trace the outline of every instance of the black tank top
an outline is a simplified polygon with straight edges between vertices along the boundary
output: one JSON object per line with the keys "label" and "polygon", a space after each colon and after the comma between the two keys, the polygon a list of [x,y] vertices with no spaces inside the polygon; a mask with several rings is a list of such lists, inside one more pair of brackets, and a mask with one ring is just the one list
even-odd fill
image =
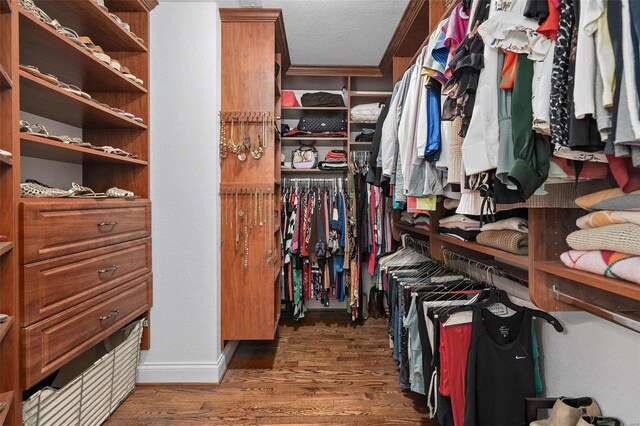
{"label": "black tank top", "polygon": [[518,426],[525,425],[525,397],[535,397],[535,382],[531,332],[532,316],[528,308],[509,317],[498,317],[488,310],[475,307],[473,311],[472,336],[469,351],[466,376],[466,405],[464,426]]}

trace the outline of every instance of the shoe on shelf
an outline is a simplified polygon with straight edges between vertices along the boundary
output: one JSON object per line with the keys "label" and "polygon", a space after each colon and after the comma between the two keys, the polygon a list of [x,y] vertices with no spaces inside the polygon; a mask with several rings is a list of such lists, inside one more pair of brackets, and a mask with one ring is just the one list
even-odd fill
{"label": "shoe on shelf", "polygon": [[19,67],[22,70],[36,77],[46,81],[55,85],[59,85],[59,81],[57,77],[51,74],[44,73],[40,71],[37,67],[30,65],[26,65],[20,64]]}
{"label": "shoe on shelf", "polygon": [[8,151],[6,151],[2,149],[0,149],[0,156],[7,158],[12,158],[12,153]]}
{"label": "shoe on shelf", "polygon": [[28,180],[26,183],[20,183],[21,197],[34,198],[65,198],[70,196],[70,191],[63,190],[58,188],[53,188],[39,183],[35,183],[38,181]]}
{"label": "shoe on shelf", "polygon": [[135,196],[134,192],[115,187],[113,187],[108,189],[105,193],[106,193],[107,197],[112,198],[135,199],[140,198],[137,196]]}
{"label": "shoe on shelf", "polygon": [[548,419],[539,420],[531,422],[529,426],[576,426],[584,415],[591,416],[600,416],[601,412],[597,404],[593,399],[588,397],[572,398],[560,397],[555,403]]}

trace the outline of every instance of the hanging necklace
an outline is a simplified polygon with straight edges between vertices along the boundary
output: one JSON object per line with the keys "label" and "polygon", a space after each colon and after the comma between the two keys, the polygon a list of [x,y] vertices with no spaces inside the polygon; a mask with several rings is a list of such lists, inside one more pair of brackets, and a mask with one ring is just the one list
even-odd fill
{"label": "hanging necklace", "polygon": [[236,254],[238,252],[239,238],[240,238],[238,230],[238,217],[242,217],[244,214],[243,210],[238,211],[238,188],[236,188],[235,197],[235,221],[234,219],[235,227],[235,250]]}
{"label": "hanging necklace", "polygon": [[238,146],[238,159],[241,161],[245,161],[246,159],[245,147],[243,139],[243,135],[245,130],[245,119],[241,117],[240,122],[240,142]]}
{"label": "hanging necklace", "polygon": [[219,154],[222,159],[226,159],[228,154],[228,146],[226,140],[226,124],[224,120],[222,119],[222,115],[220,115],[220,141]]}
{"label": "hanging necklace", "polygon": [[[258,132],[258,149],[251,149],[251,153],[252,157],[256,160],[259,160],[262,156],[264,152],[263,145],[264,131],[262,131],[263,133]],[[262,127],[264,127],[265,118],[265,114],[263,111],[261,118]],[[256,123],[259,124],[260,122]]]}

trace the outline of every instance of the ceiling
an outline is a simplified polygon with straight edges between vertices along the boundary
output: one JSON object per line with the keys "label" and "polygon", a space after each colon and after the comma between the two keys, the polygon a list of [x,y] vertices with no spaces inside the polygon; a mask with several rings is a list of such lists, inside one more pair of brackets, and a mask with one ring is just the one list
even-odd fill
{"label": "ceiling", "polygon": [[282,8],[290,56],[292,65],[378,66],[410,0],[219,0],[218,7],[241,7],[252,2],[258,2],[264,8]]}

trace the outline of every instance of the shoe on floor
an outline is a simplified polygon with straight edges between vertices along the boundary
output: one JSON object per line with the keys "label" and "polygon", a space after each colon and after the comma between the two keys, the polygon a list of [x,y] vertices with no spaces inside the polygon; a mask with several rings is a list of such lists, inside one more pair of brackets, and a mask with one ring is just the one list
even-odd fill
{"label": "shoe on floor", "polygon": [[539,420],[531,422],[529,426],[576,426],[583,415],[592,416],[597,416],[602,415],[597,404],[593,399],[588,397],[572,398],[560,397],[555,403],[548,419]]}

